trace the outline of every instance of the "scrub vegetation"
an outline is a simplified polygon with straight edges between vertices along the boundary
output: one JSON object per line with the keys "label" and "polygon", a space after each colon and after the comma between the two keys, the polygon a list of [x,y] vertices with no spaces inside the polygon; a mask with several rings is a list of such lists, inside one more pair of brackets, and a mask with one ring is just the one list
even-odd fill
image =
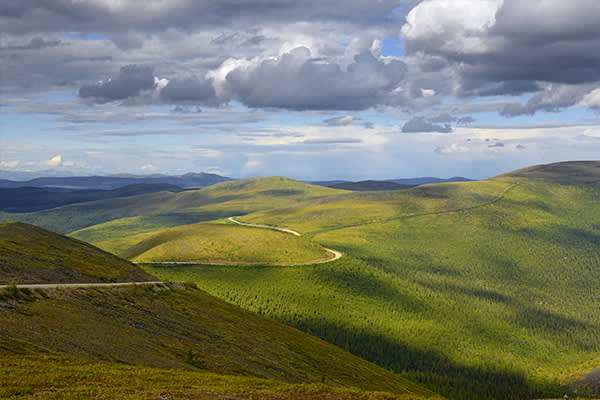
{"label": "scrub vegetation", "polygon": [[241,265],[246,264],[305,264],[321,260],[325,260],[331,257],[321,246],[304,238],[272,230],[241,226],[230,224],[208,223],[196,224],[173,228],[157,233],[133,246],[119,255],[136,262],[188,262],[195,261],[200,263],[227,264]]}
{"label": "scrub vegetation", "polygon": [[598,310],[600,270],[600,207],[598,203],[600,174],[587,163],[568,166],[569,179],[556,179],[566,168],[562,166],[532,168],[485,181],[425,186],[407,191],[352,194],[300,206],[245,215],[243,221],[271,224],[299,230],[316,242],[344,253],[345,257],[331,264],[300,268],[247,267],[234,269],[208,266],[149,266],[145,269],[163,278],[192,280],[213,294],[323,338],[362,357],[403,374],[453,398],[527,398],[560,396],[577,388],[577,379],[600,364],[600,317]]}
{"label": "scrub vegetation", "polygon": [[[267,391],[310,391],[319,387],[305,386],[295,387],[281,383],[323,384],[320,389],[334,393],[341,387],[383,391],[410,398],[438,397],[431,392],[395,374],[368,362],[319,339],[213,297],[191,285],[179,284],[158,284],[145,286],[98,288],[20,289],[15,292],[5,288],[0,297],[0,383],[4,396],[30,395],[46,398],[44,390],[50,390],[58,398],[84,396],[83,390],[91,390],[98,399],[108,395],[112,384],[126,393],[150,393],[164,387],[174,388],[190,376],[192,388],[196,379],[213,390],[219,387],[219,382],[226,382],[221,391],[236,393],[243,385],[244,380],[233,376],[269,379],[264,385]],[[164,386],[168,379],[158,379],[146,389],[141,384],[162,373],[155,368],[168,369],[167,376],[175,376],[175,381]],[[221,377],[192,375],[185,371],[202,371],[222,375]],[[248,393],[260,388],[259,380],[249,379]],[[64,376],[68,379],[58,385],[66,392],[52,385]],[[89,379],[96,370],[101,372],[98,378]],[[68,384],[69,380],[77,382],[71,389]],[[34,365],[46,365],[33,372]]]}
{"label": "scrub vegetation", "polygon": [[84,242],[62,236],[28,224],[20,223],[5,223],[0,225],[0,285],[12,282],[17,283],[69,283],[98,282],[151,281],[156,279],[143,271],[133,264]]}
{"label": "scrub vegetation", "polygon": [[[174,257],[188,237],[198,243],[198,252],[186,253],[185,260],[219,248],[240,260],[285,250],[260,243],[267,233],[295,242],[288,247],[297,250],[332,248],[345,254],[341,259],[322,265],[269,265],[265,258],[264,265],[142,264],[146,272],[168,281],[190,281],[210,294],[313,335],[453,399],[510,399],[562,397],[566,393],[598,393],[598,380],[585,375],[600,365],[600,285],[600,202],[600,162],[574,162],[531,167],[484,181],[426,185],[403,191],[351,192],[317,187],[277,177],[226,182],[197,191],[179,193],[154,205],[147,195],[137,196],[139,211],[118,205],[111,217],[109,204],[101,203],[96,225],[83,222],[72,235],[137,260],[157,261],[154,257]],[[261,236],[247,241],[253,248],[237,249],[243,236],[240,226],[226,225],[222,219],[233,215],[241,222],[286,227],[302,233],[302,238],[258,228],[247,234]],[[67,208],[85,205],[78,204],[45,211],[44,222],[59,220]],[[152,258],[137,258],[149,251],[157,252]],[[30,213],[26,218],[40,218],[42,213]]]}

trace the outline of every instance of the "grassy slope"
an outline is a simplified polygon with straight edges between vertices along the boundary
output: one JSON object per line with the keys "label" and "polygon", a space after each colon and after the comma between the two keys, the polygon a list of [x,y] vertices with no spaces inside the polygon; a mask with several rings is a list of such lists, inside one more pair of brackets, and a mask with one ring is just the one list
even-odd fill
{"label": "grassy slope", "polygon": [[358,389],[333,387],[322,384],[289,384],[274,380],[190,371],[129,366],[110,363],[92,363],[80,360],[76,361],[57,357],[30,357],[0,356],[0,399],[59,399],[63,400],[88,399],[156,399],[165,398],[187,400],[245,399],[258,400],[292,400],[301,399],[330,400],[371,400],[416,399],[421,397],[407,394],[401,395],[379,392],[370,392]]}
{"label": "grassy slope", "polygon": [[[189,374],[185,370],[271,379],[289,383],[308,383],[323,382],[329,385],[389,391],[401,395],[413,393],[415,398],[434,396],[430,392],[385,370],[318,339],[215,298],[193,287],[172,284],[160,286],[106,288],[100,289],[22,290],[16,295],[7,290],[0,296],[0,366],[0,379],[11,385],[0,385],[5,391],[34,392],[49,386],[48,380],[57,381],[64,375],[78,383],[74,391],[101,389],[105,395],[115,380],[117,389],[130,395],[145,390],[156,392],[167,379],[158,377],[163,372],[148,368],[176,368],[166,373],[176,380],[167,386],[173,391],[175,382],[184,382],[186,377],[194,378],[186,385],[194,387],[197,379],[218,388],[218,381],[231,381],[232,388],[225,387],[221,390],[259,390],[260,386],[256,381],[224,376],[211,383],[208,378]],[[88,360],[72,370],[67,365],[79,364],[73,361],[22,359],[28,355],[51,355]],[[287,390],[285,384],[265,383],[265,389]],[[133,365],[145,368],[122,367],[115,364],[88,364],[99,361]],[[31,365],[37,365],[41,368],[33,375]],[[9,378],[26,375],[23,381]]]}
{"label": "grassy slope", "polygon": [[[208,291],[315,334],[353,352],[414,377],[457,398],[520,398],[546,393],[561,394],[553,385],[555,379],[565,382],[581,371],[593,368],[600,362],[597,332],[598,289],[589,284],[598,281],[598,185],[597,167],[591,164],[571,163],[523,170],[491,180],[458,184],[430,185],[403,192],[360,193],[310,193],[291,188],[273,189],[273,185],[289,183],[284,179],[246,180],[240,186],[216,185],[216,192],[191,192],[198,198],[170,209],[171,199],[158,204],[142,201],[129,215],[142,214],[129,220],[119,220],[76,233],[88,235],[97,243],[125,237],[128,246],[154,229],[192,222],[194,218],[211,219],[263,210],[243,217],[246,222],[267,223],[294,228],[328,247],[345,251],[345,258],[332,264],[309,267],[250,267],[236,268],[180,266],[151,268],[155,274],[173,279],[192,279]],[[497,195],[516,182],[520,182],[495,203]],[[105,218],[119,214],[107,208]],[[578,182],[584,185],[558,185],[554,183]]]}
{"label": "grassy slope", "polygon": [[[314,334],[373,361],[392,368],[456,398],[525,398],[537,395],[560,395],[569,388],[555,386],[556,381],[567,385],[571,378],[600,364],[599,280],[600,207],[598,203],[600,175],[594,165],[568,165],[569,176],[557,182],[572,182],[577,175],[576,185],[555,184],[565,170],[557,166],[507,175],[486,181],[428,186],[403,192],[352,194],[308,205],[245,215],[244,221],[281,225],[301,231],[325,246],[345,252],[345,257],[335,263],[307,268],[258,268],[180,267],[167,269],[157,266],[147,270],[170,279],[191,279],[210,292]],[[510,187],[503,197],[494,202],[500,192]]]}
{"label": "grassy slope", "polygon": [[136,262],[186,262],[193,261],[200,262],[232,264],[299,264],[328,258],[328,254],[321,246],[304,238],[276,231],[221,223],[202,223],[173,228],[159,232],[133,246],[119,255]]}
{"label": "grassy slope", "polygon": [[28,224],[20,223],[6,223],[0,225],[0,284],[14,281],[19,283],[72,282],[129,281],[146,281],[155,279],[135,265],[83,242],[65,237]]}
{"label": "grassy slope", "polygon": [[266,210],[253,213],[244,217],[245,222],[264,223],[282,226],[288,226],[298,231],[311,236],[319,232],[372,223],[378,223],[401,217],[420,215],[473,207],[493,201],[511,183],[503,180],[489,180],[485,181],[427,185],[404,191],[349,193],[279,209]]}
{"label": "grassy slope", "polygon": [[[179,193],[163,192],[74,204],[53,209],[29,213],[8,213],[0,212],[0,221],[18,221],[30,223],[62,234],[74,232],[73,236],[91,243],[95,243],[171,227],[211,220],[263,210],[285,207],[342,193],[343,191],[307,184],[281,177],[257,179],[253,178],[220,183],[198,190],[187,191]],[[83,229],[91,226],[110,222],[109,226],[103,225],[93,229]]]}

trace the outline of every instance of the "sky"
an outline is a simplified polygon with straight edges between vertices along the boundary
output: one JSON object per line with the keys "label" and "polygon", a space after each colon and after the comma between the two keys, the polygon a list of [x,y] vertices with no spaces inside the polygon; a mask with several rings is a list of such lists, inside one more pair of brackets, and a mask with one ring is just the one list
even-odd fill
{"label": "sky", "polygon": [[600,8],[594,0],[103,0],[0,0],[0,167],[2,177],[49,175],[135,174],[207,172],[236,177],[282,175],[301,180],[384,179],[421,176],[485,178],[529,165],[561,161],[599,159],[600,147]]}

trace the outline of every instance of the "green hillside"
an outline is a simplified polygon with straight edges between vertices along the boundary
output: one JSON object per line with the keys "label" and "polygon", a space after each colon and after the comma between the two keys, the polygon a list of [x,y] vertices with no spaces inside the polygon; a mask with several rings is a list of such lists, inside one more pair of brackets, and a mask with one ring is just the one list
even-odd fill
{"label": "green hillside", "polygon": [[[324,399],[374,398],[440,398],[428,390],[317,338],[220,300],[187,283],[161,283],[141,286],[33,288],[8,285],[0,289],[0,398],[113,398],[120,393],[125,398],[152,398],[166,391],[180,398],[217,398],[242,395],[248,398],[296,398],[313,394]],[[137,266],[83,243],[22,223],[1,225],[3,235],[0,250],[15,266],[16,281],[51,281],[47,271],[56,268],[69,275],[73,282],[84,276],[83,262],[93,265],[96,281],[109,281],[123,276],[116,273],[125,265],[142,277],[155,278],[142,272]],[[371,390],[388,393],[375,394]]]}
{"label": "green hillside", "polygon": [[[12,213],[0,212],[0,222],[18,221],[33,224],[62,234],[73,233],[74,237],[91,243],[95,243],[172,227],[213,220],[236,215],[243,215],[257,211],[288,207],[309,201],[314,201],[346,192],[345,191],[316,186],[281,177],[252,178],[220,183],[202,189],[173,193],[168,191],[138,195],[125,198],[116,198],[80,203],[29,213]],[[84,228],[99,225],[89,229]]]}
{"label": "green hillside", "polygon": [[516,177],[524,177],[529,179],[544,180],[554,183],[569,184],[596,184],[600,182],[600,161],[572,161],[527,167],[519,170],[508,173],[507,176]]}
{"label": "green hillside", "polygon": [[386,392],[374,392],[351,388],[336,387],[324,384],[291,384],[275,380],[174,369],[165,369],[131,366],[114,363],[94,363],[82,360],[73,360],[52,356],[43,356],[13,357],[0,356],[0,399],[51,399],[70,400],[93,399],[129,399],[133,400],[146,399],[150,400],[164,398],[186,400],[242,399],[255,400],[291,400],[304,399],[327,400],[414,400],[424,398],[418,395],[410,394],[399,395]]}
{"label": "green hillside", "polygon": [[[290,383],[322,383],[337,387],[352,387],[391,392],[400,395],[411,393],[432,396],[429,392],[394,374],[367,362],[321,340],[224,302],[188,285],[166,284],[151,286],[100,288],[48,289],[22,289],[16,294],[7,288],[0,295],[0,339],[0,356],[12,360],[28,354],[40,354],[53,355],[91,362],[106,362],[144,367],[136,372],[130,369],[125,373],[143,375],[148,368],[174,368],[168,374],[186,376],[178,370],[202,371],[226,375],[250,376]],[[106,374],[121,370],[114,365],[100,364]],[[0,378],[14,372],[2,363]],[[78,382],[79,387],[94,387],[87,381]],[[43,370],[37,373],[40,380],[49,378]],[[129,383],[122,377],[112,377],[121,380],[121,387]]]}
{"label": "green hillside", "polygon": [[331,257],[321,246],[304,238],[268,229],[261,229],[230,224],[218,223],[201,223],[173,228],[156,233],[122,252],[120,256],[136,262],[192,262],[214,264],[267,264],[272,265],[307,264],[321,260],[326,260]]}
{"label": "green hillside", "polygon": [[34,226],[22,223],[6,223],[0,225],[0,284],[6,284],[13,281],[18,283],[77,282],[147,281],[156,279],[133,264],[81,241],[68,238]]}
{"label": "green hillside", "polygon": [[[231,181],[200,190],[153,198],[136,195],[139,206],[84,203],[48,211],[44,218],[60,220],[88,214],[103,222],[72,233],[119,254],[131,249],[131,258],[153,250],[156,255],[172,257],[185,249],[195,249],[184,257],[188,261],[202,252],[231,253],[231,257],[262,257],[260,263],[278,262],[268,258],[279,243],[261,244],[259,240],[242,241],[241,228],[222,224],[223,217],[242,215],[241,221],[290,228],[302,233],[303,241],[292,244],[304,253],[306,243],[343,251],[344,258],[324,265],[276,266],[145,265],[143,269],[165,280],[192,281],[207,292],[307,332],[455,399],[496,399],[558,397],[574,389],[581,378],[600,365],[599,315],[600,297],[600,202],[600,170],[598,162],[572,162],[530,167],[483,181],[426,185],[404,191],[348,192],[307,185],[280,177]],[[598,391],[597,379],[588,378],[589,390]],[[250,235],[265,235],[266,230],[256,230]],[[291,235],[273,236],[293,240]]]}
{"label": "green hillside", "polygon": [[323,266],[274,268],[247,267],[232,269],[206,266],[146,267],[148,271],[164,278],[192,280],[209,292],[303,330],[308,331],[351,352],[399,372],[455,399],[562,397],[580,376],[600,365],[600,315],[597,311],[600,305],[600,202],[600,174],[595,162],[535,167],[485,181],[424,186],[401,192],[346,194],[322,201],[246,215],[244,221],[294,228],[326,247],[344,252],[343,259]]}

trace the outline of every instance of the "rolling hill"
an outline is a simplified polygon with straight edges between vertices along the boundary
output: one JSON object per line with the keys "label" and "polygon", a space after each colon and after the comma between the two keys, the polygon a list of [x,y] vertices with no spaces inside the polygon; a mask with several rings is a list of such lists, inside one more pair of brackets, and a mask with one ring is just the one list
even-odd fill
{"label": "rolling hill", "polygon": [[[417,380],[454,399],[558,397],[576,387],[580,378],[600,365],[600,343],[597,333],[600,328],[599,304],[600,224],[600,174],[595,161],[531,167],[484,181],[427,185],[405,191],[348,193],[318,201],[244,215],[244,221],[288,227],[299,231],[321,245],[344,252],[344,259],[323,266],[303,267],[250,267],[231,269],[210,266],[165,268],[159,265],[146,267],[149,272],[168,279],[190,279],[211,293],[318,336],[367,359]],[[587,389],[597,392],[598,386]]]}
{"label": "rolling hill", "polygon": [[[12,213],[0,212],[0,222],[19,221],[33,224],[62,234],[73,233],[74,237],[93,243],[178,226],[213,220],[236,215],[242,215],[261,210],[278,209],[345,193],[346,192],[303,183],[282,177],[254,178],[224,182],[197,190],[187,190],[179,193],[161,192],[78,203],[41,211],[25,213]],[[84,229],[95,225],[99,226],[89,229]]]}
{"label": "rolling hill", "polygon": [[405,178],[381,180],[365,180],[356,182],[340,180],[322,181],[318,181],[308,182],[317,185],[342,189],[362,191],[375,190],[403,190],[411,187],[435,183],[464,182],[472,181],[471,179],[460,177],[443,178],[429,177],[418,177],[414,178]]}
{"label": "rolling hill", "polygon": [[[41,212],[22,214],[22,218],[38,220],[65,229],[86,226],[70,234],[120,253],[136,246],[144,252],[185,238],[184,230],[193,229],[189,237],[202,243],[203,252],[224,244],[228,234],[211,243],[208,226],[221,224],[223,217],[241,215],[244,222],[292,228],[312,243],[343,252],[344,258],[324,265],[242,265],[232,266],[144,264],[144,270],[165,280],[192,281],[211,294],[304,331],[455,399],[490,399],[558,397],[577,389],[587,374],[588,391],[599,392],[593,372],[600,364],[599,305],[600,223],[600,162],[572,162],[530,167],[486,180],[425,185],[402,191],[345,191],[313,186],[278,177],[225,182],[196,191],[135,196],[123,203],[116,199],[71,205]],[[253,243],[249,249],[263,254],[269,247]],[[202,221],[213,221],[205,226],[181,227]]]}
{"label": "rolling hill", "polygon": [[[440,398],[433,393],[399,376],[365,361],[321,340],[213,297],[189,284],[167,283],[143,286],[50,288],[20,288],[11,285],[0,290],[0,396],[11,398],[104,398],[121,394],[130,398],[150,398],[167,393],[188,398],[217,398],[242,395],[252,398],[297,398],[303,394],[313,393],[325,399],[350,398]],[[1,227],[31,239],[12,258],[22,265],[29,264],[23,253],[37,254],[41,246],[47,246],[54,256],[46,262],[73,257],[72,250],[83,244],[67,238],[53,237],[38,228],[22,224],[8,224]],[[88,260],[96,257],[97,250],[88,245]],[[144,275],[137,267],[122,260],[121,263],[132,266],[137,274]],[[25,276],[16,280],[23,281],[30,279],[31,273],[27,271]],[[371,394],[366,390],[377,390],[388,394]],[[110,280],[111,276],[98,276],[101,281]],[[0,248],[4,250],[8,243],[1,241]],[[41,273],[37,283],[45,282]]]}
{"label": "rolling hill", "polygon": [[172,228],[155,233],[119,254],[122,257],[137,262],[194,262],[202,264],[247,265],[253,264],[262,265],[289,265],[308,264],[331,258],[328,252],[319,245],[304,238],[268,229],[260,229],[230,224],[216,223],[202,223]]}
{"label": "rolling hill", "polygon": [[394,190],[403,190],[410,189],[416,185],[401,184],[389,181],[365,180],[366,181],[350,182],[345,182],[328,185],[328,187],[339,189],[358,191],[369,191]]}

